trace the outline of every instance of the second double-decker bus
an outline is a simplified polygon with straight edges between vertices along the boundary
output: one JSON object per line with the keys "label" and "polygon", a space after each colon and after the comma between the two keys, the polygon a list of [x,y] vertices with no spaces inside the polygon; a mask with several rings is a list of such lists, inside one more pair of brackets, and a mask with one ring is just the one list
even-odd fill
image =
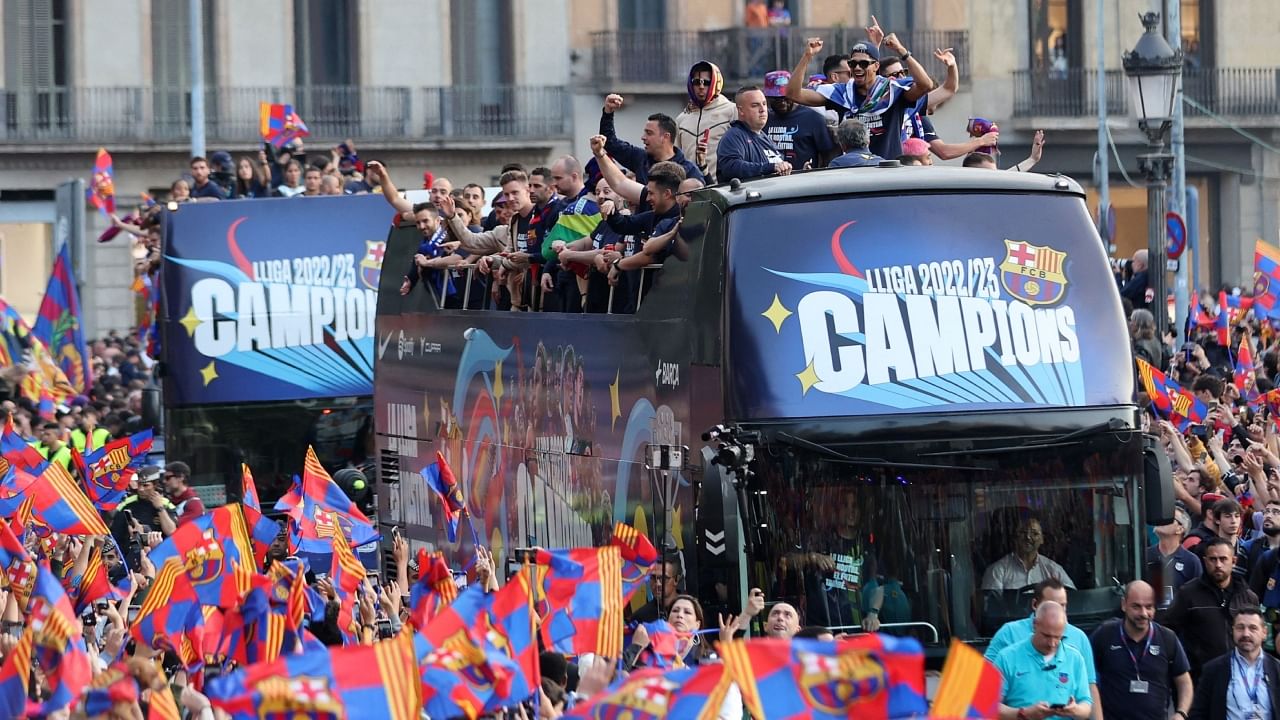
{"label": "second double-decker bus", "polygon": [[[1133,362],[1117,290],[1078,185],[1067,178],[963,169],[885,167],[818,171],[705,188],[689,199],[676,241],[685,246],[666,259],[635,314],[559,314],[440,309],[425,292],[400,296],[398,279],[384,274],[378,296],[375,423],[381,460],[379,517],[402,528],[413,541],[466,554],[446,541],[439,508],[417,473],[441,452],[461,480],[478,538],[509,558],[513,548],[601,543],[616,520],[633,523],[665,545],[685,590],[699,596],[710,611],[738,609],[750,586],[796,606],[806,622],[855,632],[874,628],[914,635],[940,653],[952,637],[982,643],[1006,620],[1025,616],[1032,584],[1056,576],[1068,586],[1073,622],[1086,627],[1115,612],[1118,585],[1141,576],[1148,528],[1173,514],[1168,466],[1148,444],[1134,399]],[[418,242],[411,234],[391,234],[387,261],[403,264]]]}

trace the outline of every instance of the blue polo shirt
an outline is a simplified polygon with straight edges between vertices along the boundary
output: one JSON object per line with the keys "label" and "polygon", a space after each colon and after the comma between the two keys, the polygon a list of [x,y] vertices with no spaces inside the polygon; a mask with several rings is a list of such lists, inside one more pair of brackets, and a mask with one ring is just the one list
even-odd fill
{"label": "blue polo shirt", "polygon": [[[985,654],[986,659],[993,662],[1005,648],[1031,638],[1033,631],[1034,614],[1026,619],[1005,623],[992,639]],[[1096,684],[1097,677],[1090,639],[1085,633],[1074,625],[1067,624],[1062,643],[1077,651],[1084,659],[1087,673],[1086,678],[1088,683]]]}
{"label": "blue polo shirt", "polygon": [[999,653],[994,663],[1004,679],[1001,703],[1018,709],[1041,702],[1066,705],[1073,699],[1078,703],[1090,703],[1091,698],[1084,656],[1064,642],[1060,644],[1053,658],[1048,660],[1036,649],[1029,638],[1007,647]]}

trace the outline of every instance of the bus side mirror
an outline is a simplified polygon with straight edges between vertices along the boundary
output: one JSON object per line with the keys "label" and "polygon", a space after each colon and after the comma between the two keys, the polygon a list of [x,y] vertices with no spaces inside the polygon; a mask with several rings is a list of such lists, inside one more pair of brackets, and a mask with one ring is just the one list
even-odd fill
{"label": "bus side mirror", "polygon": [[1154,526],[1169,524],[1174,520],[1174,496],[1172,467],[1157,435],[1143,434],[1143,461],[1144,471],[1143,494],[1146,525]]}

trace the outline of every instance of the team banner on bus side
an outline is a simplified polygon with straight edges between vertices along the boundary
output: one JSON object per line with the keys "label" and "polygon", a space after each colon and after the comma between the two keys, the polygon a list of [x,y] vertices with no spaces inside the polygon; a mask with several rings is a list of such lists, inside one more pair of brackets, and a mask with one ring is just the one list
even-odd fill
{"label": "team banner on bus side", "polygon": [[386,233],[392,214],[382,197],[348,196],[329,198],[279,199],[187,204],[166,216],[163,280],[165,315],[163,354],[168,368],[166,392],[175,405],[270,401],[372,394],[373,322]]}
{"label": "team banner on bus side", "polygon": [[744,211],[732,219],[730,365],[733,406],[745,417],[754,419],[1110,405],[1128,402],[1133,391],[1126,328],[1102,247],[1070,198],[1048,198],[1031,205],[1036,215],[1019,211],[1019,201],[978,195],[963,201],[993,205],[980,221],[948,221],[946,212],[921,212],[919,196],[836,200],[822,206],[786,206]]}

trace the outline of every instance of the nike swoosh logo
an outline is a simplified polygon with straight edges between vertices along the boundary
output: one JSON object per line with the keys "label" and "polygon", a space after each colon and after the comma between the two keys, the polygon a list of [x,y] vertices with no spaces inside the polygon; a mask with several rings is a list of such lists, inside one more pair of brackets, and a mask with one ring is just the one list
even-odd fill
{"label": "nike swoosh logo", "polygon": [[384,355],[385,351],[389,344],[392,338],[393,334],[389,333],[385,339],[379,344],[378,359],[382,359]]}

